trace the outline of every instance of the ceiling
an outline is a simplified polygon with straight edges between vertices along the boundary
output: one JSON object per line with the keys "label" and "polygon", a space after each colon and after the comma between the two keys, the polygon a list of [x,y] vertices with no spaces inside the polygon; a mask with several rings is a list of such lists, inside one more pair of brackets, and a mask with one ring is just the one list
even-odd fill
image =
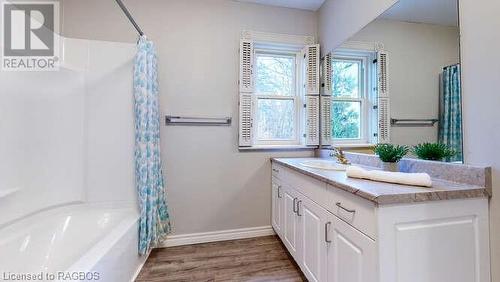
{"label": "ceiling", "polygon": [[284,7],[300,9],[307,10],[315,11],[319,9],[324,2],[326,0],[237,0],[235,1],[242,2],[253,3],[265,5]]}
{"label": "ceiling", "polygon": [[[449,26],[458,26],[457,0],[401,0],[383,14],[382,13],[381,18],[403,21],[411,22],[435,24]],[[292,8],[315,11],[319,9],[326,0],[234,0],[240,2],[253,3],[265,5],[284,7]]]}
{"label": "ceiling", "polygon": [[381,18],[403,21],[411,22],[435,24],[449,26],[458,26],[458,21],[457,0],[401,0],[383,14]]}

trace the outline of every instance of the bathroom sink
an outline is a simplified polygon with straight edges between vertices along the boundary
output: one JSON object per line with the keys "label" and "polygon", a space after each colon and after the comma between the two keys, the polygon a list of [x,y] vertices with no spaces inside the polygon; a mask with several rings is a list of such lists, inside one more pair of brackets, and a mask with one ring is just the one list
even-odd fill
{"label": "bathroom sink", "polygon": [[330,170],[345,171],[347,167],[347,165],[340,164],[335,162],[336,161],[322,160],[308,160],[310,161],[305,161],[301,163],[300,164],[307,167],[313,168],[326,170]]}

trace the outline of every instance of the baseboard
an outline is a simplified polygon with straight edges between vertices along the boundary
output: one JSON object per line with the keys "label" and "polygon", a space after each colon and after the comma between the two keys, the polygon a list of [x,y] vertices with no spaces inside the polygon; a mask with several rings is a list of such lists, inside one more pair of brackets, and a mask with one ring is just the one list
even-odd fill
{"label": "baseboard", "polygon": [[260,226],[262,227],[257,227],[237,229],[217,231],[212,232],[196,233],[189,234],[177,235],[168,236],[167,238],[161,247],[169,247],[195,244],[231,240],[249,238],[264,236],[274,235],[275,233],[272,226]]}

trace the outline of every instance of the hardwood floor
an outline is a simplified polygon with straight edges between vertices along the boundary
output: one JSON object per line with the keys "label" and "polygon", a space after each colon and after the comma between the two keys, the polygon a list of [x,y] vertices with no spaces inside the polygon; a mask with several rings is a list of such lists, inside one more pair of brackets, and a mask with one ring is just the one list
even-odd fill
{"label": "hardwood floor", "polygon": [[298,267],[288,253],[276,235],[255,238],[173,247],[153,250],[136,281],[140,282],[147,281],[212,281],[306,281]]}

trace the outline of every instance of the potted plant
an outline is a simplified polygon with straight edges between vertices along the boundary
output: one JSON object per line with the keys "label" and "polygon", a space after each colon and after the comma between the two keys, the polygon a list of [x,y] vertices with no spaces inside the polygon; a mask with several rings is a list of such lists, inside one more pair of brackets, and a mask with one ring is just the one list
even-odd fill
{"label": "potted plant", "polygon": [[455,151],[446,145],[441,143],[423,143],[417,145],[413,147],[413,153],[420,159],[426,160],[441,161],[446,158],[452,157],[456,155],[456,151]]}
{"label": "potted plant", "polygon": [[409,147],[404,145],[382,144],[377,144],[374,149],[375,154],[379,156],[380,160],[383,162],[383,169],[387,171],[398,171],[397,163],[408,153]]}

